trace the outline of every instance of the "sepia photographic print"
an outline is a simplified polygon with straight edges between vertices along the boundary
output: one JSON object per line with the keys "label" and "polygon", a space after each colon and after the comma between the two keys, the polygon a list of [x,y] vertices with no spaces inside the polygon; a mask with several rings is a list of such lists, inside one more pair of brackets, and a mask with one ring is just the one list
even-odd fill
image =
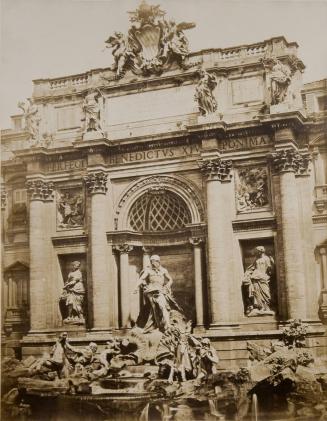
{"label": "sepia photographic print", "polygon": [[19,421],[218,421],[252,421],[327,420],[327,0],[1,0],[1,113],[1,419]]}

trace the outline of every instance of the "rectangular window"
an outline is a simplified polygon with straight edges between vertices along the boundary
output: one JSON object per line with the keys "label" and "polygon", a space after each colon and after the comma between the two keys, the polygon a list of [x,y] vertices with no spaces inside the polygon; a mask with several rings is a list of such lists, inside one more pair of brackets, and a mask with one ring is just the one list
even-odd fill
{"label": "rectangular window", "polygon": [[26,203],[27,199],[26,189],[15,189],[13,193],[13,203],[16,204],[22,203]]}

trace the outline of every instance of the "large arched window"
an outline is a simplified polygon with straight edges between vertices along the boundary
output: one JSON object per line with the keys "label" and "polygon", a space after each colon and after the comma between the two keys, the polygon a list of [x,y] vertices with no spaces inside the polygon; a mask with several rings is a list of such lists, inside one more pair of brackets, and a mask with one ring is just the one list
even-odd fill
{"label": "large arched window", "polygon": [[151,191],[146,193],[136,200],[131,209],[129,215],[129,226],[135,231],[139,232],[150,231],[154,232],[165,231],[171,231],[181,229],[185,227],[185,225],[191,223],[191,216],[184,201],[176,194],[165,190],[160,190],[158,191]]}

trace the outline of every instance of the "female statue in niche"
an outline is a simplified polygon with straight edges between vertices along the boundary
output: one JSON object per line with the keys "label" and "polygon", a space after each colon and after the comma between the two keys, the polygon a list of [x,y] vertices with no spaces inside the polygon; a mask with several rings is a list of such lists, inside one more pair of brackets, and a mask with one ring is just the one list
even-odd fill
{"label": "female statue in niche", "polygon": [[80,268],[81,263],[78,261],[74,261],[72,264],[72,268],[71,272],[69,272],[67,280],[63,288],[63,292],[60,298],[60,306],[63,317],[65,317],[63,321],[64,323],[75,324],[84,324],[85,322],[83,304],[84,306],[85,289],[83,281],[83,277]]}
{"label": "female statue in niche", "polygon": [[255,248],[256,256],[254,261],[246,270],[244,275],[243,282],[246,298],[245,313],[248,317],[264,315],[273,315],[274,313],[270,307],[271,303],[270,280],[273,271],[274,261],[272,257],[266,255],[264,246],[259,246]]}

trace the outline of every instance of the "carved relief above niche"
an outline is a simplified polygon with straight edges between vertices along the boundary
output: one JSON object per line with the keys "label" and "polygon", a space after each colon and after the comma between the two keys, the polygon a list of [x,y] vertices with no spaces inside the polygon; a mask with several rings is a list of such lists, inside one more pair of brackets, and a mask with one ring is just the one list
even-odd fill
{"label": "carved relief above niche", "polygon": [[263,166],[259,167],[240,167],[235,172],[235,196],[237,213],[253,212],[253,211],[269,209],[271,207],[268,180],[268,171],[266,167]]}
{"label": "carved relief above niche", "polygon": [[79,187],[64,189],[58,189],[56,197],[57,213],[57,230],[71,229],[80,227],[84,226],[85,210],[85,204],[84,193],[83,189]]}

